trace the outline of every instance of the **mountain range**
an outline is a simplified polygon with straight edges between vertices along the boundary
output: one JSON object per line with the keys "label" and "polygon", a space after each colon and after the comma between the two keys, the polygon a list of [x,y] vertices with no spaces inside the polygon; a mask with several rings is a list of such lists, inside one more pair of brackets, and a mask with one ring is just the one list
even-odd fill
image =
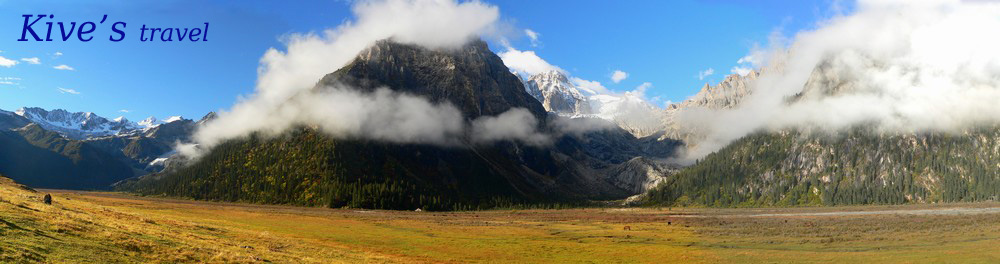
{"label": "mountain range", "polygon": [[[483,145],[463,137],[456,146],[386,142],[370,139],[337,137],[307,123],[278,136],[257,133],[223,142],[198,159],[190,160],[172,151],[177,142],[188,142],[199,126],[216,117],[212,112],[197,122],[179,117],[158,121],[152,118],[139,122],[101,117],[93,114],[31,108],[0,112],[0,172],[33,187],[83,189],[113,189],[152,195],[184,196],[199,199],[337,207],[450,210],[514,207],[577,205],[598,201],[626,199],[629,203],[651,205],[757,206],[921,203],[996,200],[1000,190],[1000,129],[992,125],[957,132],[889,133],[861,125],[834,136],[793,128],[757,131],[687,165],[673,161],[705,139],[705,132],[681,120],[694,112],[738,109],[754,93],[756,80],[770,71],[728,75],[717,85],[707,85],[688,100],[661,108],[648,104],[639,92],[601,93],[573,84],[563,71],[550,71],[528,76],[510,71],[483,41],[474,41],[456,50],[434,50],[383,39],[359,54],[352,62],[318,80],[313,89],[295,96],[306,96],[345,86],[367,94],[383,88],[454,106],[467,122],[521,108],[539,121],[533,129],[555,136],[550,145],[541,146],[506,140]],[[786,99],[788,103],[856,92],[848,80],[820,66],[797,94]],[[601,128],[573,134],[557,132],[567,122]]]}
{"label": "mountain range", "polygon": [[0,172],[22,183],[41,188],[90,189],[104,190],[109,189],[113,183],[129,178],[142,175],[162,169],[162,165],[152,164],[155,160],[164,158],[171,153],[176,142],[188,140],[197,125],[191,120],[175,116],[161,122],[152,117],[140,122],[131,122],[123,118],[108,119],[89,112],[70,112],[60,109],[49,111],[41,108],[27,107],[12,112],[0,110],[0,165]]}

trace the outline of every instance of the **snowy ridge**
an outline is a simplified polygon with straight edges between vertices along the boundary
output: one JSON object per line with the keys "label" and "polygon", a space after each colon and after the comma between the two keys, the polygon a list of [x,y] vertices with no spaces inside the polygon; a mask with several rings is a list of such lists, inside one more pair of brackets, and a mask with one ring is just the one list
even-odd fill
{"label": "snowy ridge", "polygon": [[623,94],[602,94],[572,84],[563,72],[555,70],[535,74],[527,78],[522,78],[526,91],[541,102],[546,110],[560,115],[575,118],[583,117],[600,118],[610,121],[629,132],[638,137],[643,137],[663,130],[662,116],[664,111],[646,102],[639,93],[627,92]]}
{"label": "snowy ridge", "polygon": [[[130,121],[123,117],[119,117],[111,120],[97,115],[91,112],[77,112],[73,113],[62,109],[57,109],[50,111],[41,108],[33,107],[25,107],[17,110],[13,114],[23,117],[40,126],[44,129],[56,132],[68,138],[80,140],[110,136],[130,135],[143,132],[147,130],[168,122],[156,122],[156,119],[152,117],[148,118],[142,122],[135,123]],[[181,120],[180,116],[167,119],[172,122]],[[0,110],[0,114],[7,113],[11,113]],[[151,122],[143,123],[143,122],[151,120]]]}

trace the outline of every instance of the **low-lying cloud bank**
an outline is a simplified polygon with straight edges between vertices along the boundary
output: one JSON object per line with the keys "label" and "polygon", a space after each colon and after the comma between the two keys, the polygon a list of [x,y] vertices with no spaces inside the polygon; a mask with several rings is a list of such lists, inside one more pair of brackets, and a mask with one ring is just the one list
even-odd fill
{"label": "low-lying cloud bank", "polygon": [[888,133],[937,132],[958,132],[973,126],[997,123],[1000,119],[1000,29],[1000,1],[931,0],[927,1],[885,0],[860,0],[854,13],[835,17],[819,24],[817,29],[798,33],[787,45],[780,45],[770,50],[764,72],[752,92],[736,109],[711,111],[700,110],[683,113],[679,119],[683,126],[695,128],[706,135],[706,139],[688,153],[688,159],[700,158],[723,147],[738,138],[757,131],[796,128],[831,132],[860,125],[873,125],[875,129]]}

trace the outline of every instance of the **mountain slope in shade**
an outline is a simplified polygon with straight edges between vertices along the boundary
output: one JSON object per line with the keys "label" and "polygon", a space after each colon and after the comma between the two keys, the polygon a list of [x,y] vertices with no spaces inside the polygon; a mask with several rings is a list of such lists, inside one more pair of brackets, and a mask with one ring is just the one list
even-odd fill
{"label": "mountain slope in shade", "polygon": [[181,119],[170,122],[159,124],[143,131],[121,136],[113,136],[90,139],[86,141],[107,151],[121,156],[134,167],[150,172],[157,172],[163,165],[151,164],[158,159],[165,158],[171,154],[175,145],[180,142],[188,142],[201,121],[196,122],[188,119]]}
{"label": "mountain slope in shade", "polygon": [[24,127],[14,130],[6,130],[0,131],[0,173],[30,186],[41,188],[82,189],[108,189],[112,183],[137,175],[137,171],[132,168],[113,155],[87,142],[67,139],[57,133],[45,130],[36,124],[30,124]]}
{"label": "mountain slope in shade", "polygon": [[[161,170],[163,165],[149,165],[155,160],[171,153],[175,142],[187,141],[198,124],[192,120],[178,119],[160,123],[147,129],[142,129],[124,118],[109,120],[91,113],[70,113],[63,110],[48,111],[40,108],[24,108],[16,112],[0,111],[0,130],[3,134],[0,146],[0,172],[34,187],[73,189],[107,189],[116,181]],[[73,139],[70,135],[88,138],[84,139]],[[58,129],[53,131],[44,127]],[[36,122],[26,117],[34,118]]]}
{"label": "mountain slope in shade", "polygon": [[12,112],[0,110],[0,130],[5,130],[22,127],[30,123],[30,121]]}
{"label": "mountain slope in shade", "polygon": [[[458,209],[504,207],[529,204],[575,203],[592,199],[620,199],[637,193],[631,184],[621,183],[614,171],[632,171],[627,168],[615,170],[637,156],[647,155],[665,158],[676,148],[676,142],[643,141],[620,129],[614,129],[561,137],[551,147],[532,147],[510,142],[500,142],[489,145],[469,145],[449,147],[398,144],[333,138],[305,126],[277,138],[253,137],[226,142],[189,166],[175,168],[166,172],[121,182],[117,188],[149,194],[179,195],[205,199],[327,206],[402,209]],[[548,130],[549,116],[540,102],[527,93],[522,83],[482,41],[475,41],[459,49],[440,51],[387,41],[380,41],[359,55],[353,62],[320,80],[316,89],[323,89],[329,84],[345,84],[369,92],[381,87],[424,97],[436,102],[448,102],[459,108],[467,119],[497,115],[514,108],[524,108],[540,119],[539,129]]]}

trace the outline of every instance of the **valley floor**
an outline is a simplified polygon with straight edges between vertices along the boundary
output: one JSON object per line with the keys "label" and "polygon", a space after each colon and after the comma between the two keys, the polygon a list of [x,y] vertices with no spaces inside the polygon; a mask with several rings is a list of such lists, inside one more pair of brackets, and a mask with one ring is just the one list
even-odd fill
{"label": "valley floor", "polygon": [[[49,190],[30,192],[5,183],[0,189],[0,262],[242,262],[269,261],[281,263],[390,263],[489,262],[516,263],[591,262],[595,263],[732,262],[999,262],[1000,256],[1000,203],[775,209],[598,209],[450,212],[411,212],[329,209],[236,204],[139,197],[119,194]],[[53,205],[41,203],[44,192],[53,194]]]}

